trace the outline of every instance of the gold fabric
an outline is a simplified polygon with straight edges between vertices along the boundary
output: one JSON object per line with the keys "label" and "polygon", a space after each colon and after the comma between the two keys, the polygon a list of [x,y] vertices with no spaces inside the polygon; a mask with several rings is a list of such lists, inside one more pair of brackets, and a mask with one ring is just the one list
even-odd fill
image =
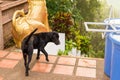
{"label": "gold fabric", "polygon": [[13,15],[12,24],[13,22],[12,32],[13,38],[16,44],[16,47],[20,48],[21,46],[21,42],[24,38],[25,37],[32,31],[36,28],[38,28],[37,32],[35,33],[42,32],[47,32],[51,31],[50,26],[49,28],[48,17],[46,3],[46,1],[44,0],[28,0],[29,7],[28,10],[29,10],[27,14],[24,13],[24,10],[19,10],[15,11],[15,13]]}

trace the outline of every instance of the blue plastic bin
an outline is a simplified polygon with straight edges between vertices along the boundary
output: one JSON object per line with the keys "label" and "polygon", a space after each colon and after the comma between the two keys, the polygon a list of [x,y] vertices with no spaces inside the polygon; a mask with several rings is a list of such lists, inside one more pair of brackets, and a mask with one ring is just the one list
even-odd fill
{"label": "blue plastic bin", "polygon": [[110,39],[112,42],[112,48],[113,46],[112,51],[113,49],[112,53],[111,64],[111,69],[110,80],[120,80],[120,32],[119,34],[115,33],[111,33],[109,37],[110,37]]}
{"label": "blue plastic bin", "polygon": [[[106,33],[105,44],[105,53],[104,60],[105,58],[104,65],[104,71],[107,76],[110,77],[111,68],[111,64],[112,50],[112,43],[110,39],[109,40],[109,36],[110,32],[108,32]],[[120,22],[120,18],[115,18],[111,19],[105,19],[104,22],[106,23],[110,23],[108,22],[113,23],[119,23]],[[114,25],[118,31],[120,29],[120,25]],[[112,29],[109,25],[108,29]]]}
{"label": "blue plastic bin", "polygon": [[[115,25],[112,25],[116,27],[116,29],[120,29],[120,25],[119,26],[120,23],[120,18],[109,18],[111,19],[108,18],[103,21],[106,23],[113,23]],[[109,25],[109,28],[107,29],[112,29]],[[118,22],[119,24],[117,24]]]}
{"label": "blue plastic bin", "polygon": [[106,42],[105,47],[105,52],[104,61],[105,59],[104,66],[104,71],[107,76],[110,77],[110,72],[111,66],[111,62],[112,48],[112,43],[110,39],[109,38],[109,34],[106,35],[105,44]]}

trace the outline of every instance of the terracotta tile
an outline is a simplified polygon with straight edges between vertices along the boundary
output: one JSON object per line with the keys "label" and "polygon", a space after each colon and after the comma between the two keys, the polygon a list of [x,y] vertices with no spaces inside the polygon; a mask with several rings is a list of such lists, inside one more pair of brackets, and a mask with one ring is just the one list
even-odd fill
{"label": "terracotta tile", "polygon": [[[49,59],[49,63],[55,63],[55,62],[57,58],[57,56],[53,56],[49,55],[48,57]],[[42,62],[47,62],[45,56],[46,55],[40,55],[40,57],[39,61]]]}
{"label": "terracotta tile", "polygon": [[3,68],[14,68],[17,64],[19,61],[14,60],[10,60],[4,59],[0,61],[0,67]]}
{"label": "terracotta tile", "polygon": [[3,77],[0,76],[0,80],[3,80]]}
{"label": "terracotta tile", "polygon": [[50,72],[52,68],[53,64],[41,63],[37,63],[33,66],[32,71],[41,72]]}
{"label": "terracotta tile", "polygon": [[60,65],[56,65],[56,66],[53,73],[60,74],[68,75],[72,75],[74,68],[73,66],[68,66]]}
{"label": "terracotta tile", "polygon": [[22,53],[16,52],[11,52],[6,58],[10,59],[14,59],[21,60],[23,56],[22,57]]}
{"label": "terracotta tile", "polygon": [[71,65],[75,65],[76,59],[77,58],[72,58],[64,57],[60,57],[58,61],[58,64]]}
{"label": "terracotta tile", "polygon": [[92,60],[84,59],[79,59],[78,66],[91,67],[92,67],[96,68],[96,60]]}
{"label": "terracotta tile", "polygon": [[96,78],[96,69],[90,68],[77,67],[76,76],[80,76],[87,77]]}
{"label": "terracotta tile", "polygon": [[6,56],[9,52],[8,51],[4,51],[0,50],[0,57],[2,57]]}

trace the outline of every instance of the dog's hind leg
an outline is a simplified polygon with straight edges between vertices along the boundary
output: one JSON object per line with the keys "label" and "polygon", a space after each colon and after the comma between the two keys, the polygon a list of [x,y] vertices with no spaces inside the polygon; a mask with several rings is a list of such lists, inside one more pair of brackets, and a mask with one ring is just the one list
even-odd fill
{"label": "dog's hind leg", "polygon": [[38,60],[40,57],[39,58],[40,54],[40,49],[38,49],[37,55],[36,59]]}
{"label": "dog's hind leg", "polygon": [[24,63],[25,68],[26,68],[27,60],[27,54],[25,53],[23,53]]}
{"label": "dog's hind leg", "polygon": [[28,76],[28,72],[27,61],[27,56],[29,56],[25,53],[23,53],[24,63],[24,67],[25,65],[26,73],[25,71],[26,76]]}
{"label": "dog's hind leg", "polygon": [[44,48],[40,50],[44,53],[44,54],[46,58],[46,62],[47,60],[49,63],[48,55]]}
{"label": "dog's hind leg", "polygon": [[29,65],[31,61],[33,52],[33,49],[29,50],[31,51],[27,51],[29,52],[28,55],[28,61],[26,65],[26,76],[29,76],[29,69],[30,71]]}
{"label": "dog's hind leg", "polygon": [[26,70],[25,74],[27,75],[25,76],[28,76],[28,72],[27,61],[27,54],[25,52],[23,56],[24,60],[24,65]]}
{"label": "dog's hind leg", "polygon": [[31,61],[32,57],[31,53],[29,56],[28,54],[28,63],[26,65],[26,76],[29,76],[29,69],[30,71],[29,65]]}

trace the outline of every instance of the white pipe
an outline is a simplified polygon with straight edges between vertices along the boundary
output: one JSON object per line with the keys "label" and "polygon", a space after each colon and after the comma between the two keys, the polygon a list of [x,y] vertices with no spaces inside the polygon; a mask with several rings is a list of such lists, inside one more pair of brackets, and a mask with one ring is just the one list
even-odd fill
{"label": "white pipe", "polygon": [[84,22],[84,24],[89,24],[102,25],[120,25],[120,23],[109,23],[97,22]]}
{"label": "white pipe", "polygon": [[[113,23],[108,23],[96,22],[84,22],[86,30],[86,31],[99,32],[120,32],[120,30],[117,30],[115,26],[112,25],[116,25]],[[91,29],[87,26],[90,25],[106,25],[102,27],[107,27],[109,26],[113,29],[111,30],[106,29],[108,28],[104,29]],[[120,24],[116,24],[117,25],[120,25]]]}
{"label": "white pipe", "polygon": [[[107,23],[99,22],[84,22],[84,23],[86,30],[87,31],[98,32],[102,32],[102,38],[104,38],[107,31],[108,32],[117,32],[118,33],[119,32],[120,34],[120,29],[118,30],[117,31],[116,26],[119,26],[120,28],[120,23],[110,23],[111,16],[112,18],[113,16],[113,8],[111,4],[109,15],[108,20],[108,22]],[[105,29],[92,29],[87,26],[90,25],[105,25],[102,27],[105,27]],[[111,29],[107,29],[110,27],[111,27]]]}
{"label": "white pipe", "polygon": [[[111,4],[109,15],[108,20],[108,22],[106,23],[110,23],[110,20],[112,16],[113,12],[113,9]],[[106,32],[103,32],[102,35],[102,39],[104,39]],[[106,30],[107,30],[109,26],[107,24],[105,29]]]}
{"label": "white pipe", "polygon": [[86,31],[98,32],[120,32],[120,30],[108,30],[98,29],[100,30],[96,29],[89,29]]}

